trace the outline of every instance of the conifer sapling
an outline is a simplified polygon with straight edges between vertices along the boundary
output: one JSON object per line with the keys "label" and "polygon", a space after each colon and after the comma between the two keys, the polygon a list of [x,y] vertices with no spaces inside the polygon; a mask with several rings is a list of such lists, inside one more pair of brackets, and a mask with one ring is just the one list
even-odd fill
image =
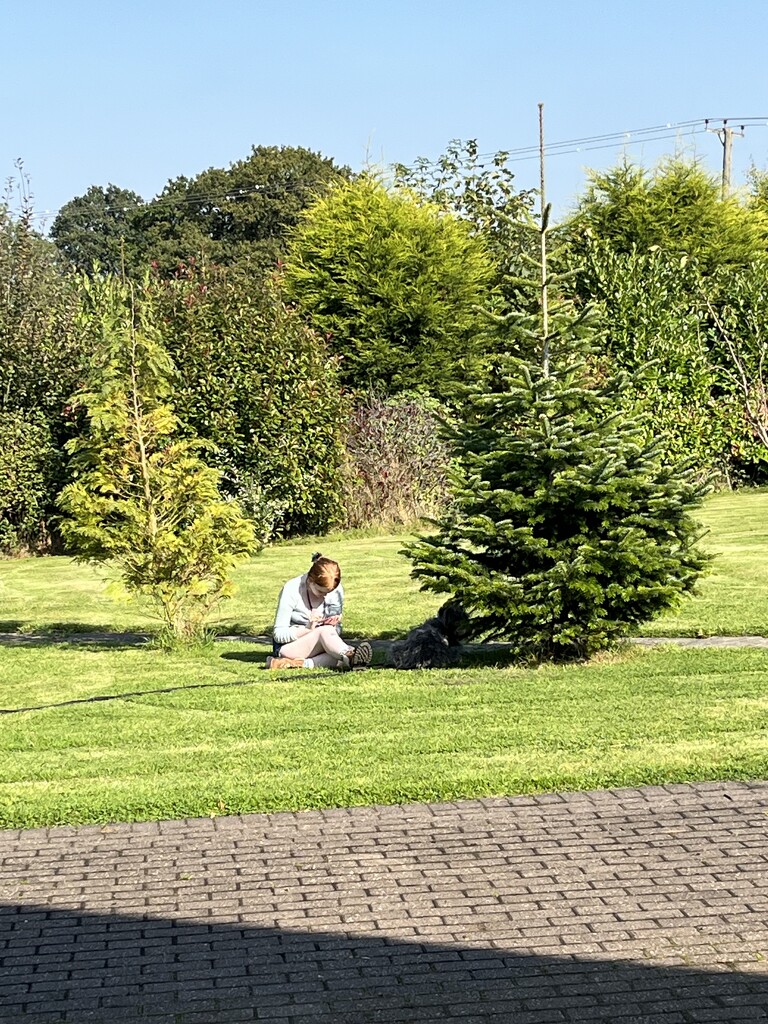
{"label": "conifer sapling", "polygon": [[235,502],[224,500],[218,488],[220,473],[206,465],[200,456],[200,441],[180,436],[179,423],[169,403],[174,369],[156,325],[149,300],[136,302],[134,286],[111,277],[83,280],[86,302],[81,325],[93,344],[94,370],[90,384],[75,399],[87,417],[87,432],[68,445],[76,479],[61,492],[59,503],[68,516],[62,523],[62,534],[82,560],[114,563],[125,588],[130,594],[147,598],[160,613],[165,638],[183,642],[198,639],[214,606],[231,591],[230,570],[236,562],[252,553],[255,547],[254,530]]}
{"label": "conifer sapling", "polygon": [[668,608],[692,590],[708,559],[696,546],[702,530],[690,513],[707,490],[686,466],[664,466],[662,445],[645,441],[646,434],[625,410],[629,380],[621,373],[602,378],[592,355],[599,333],[593,311],[577,307],[562,295],[567,277],[548,273],[546,246],[549,212],[545,207],[540,224],[531,225],[542,234],[541,258],[533,261],[532,275],[510,282],[520,298],[520,308],[504,316],[490,317],[499,351],[493,388],[469,391],[462,423],[446,430],[456,456],[452,506],[430,533],[405,549],[423,588],[457,598],[472,616],[473,636],[508,641],[519,658],[567,660],[591,655]]}

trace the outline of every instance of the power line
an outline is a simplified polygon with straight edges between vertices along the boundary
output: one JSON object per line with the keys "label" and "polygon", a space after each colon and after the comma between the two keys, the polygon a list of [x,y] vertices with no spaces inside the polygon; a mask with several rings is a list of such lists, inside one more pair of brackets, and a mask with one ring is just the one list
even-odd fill
{"label": "power line", "polygon": [[[644,128],[569,139],[545,144],[545,154],[549,156],[564,155],[610,148],[616,143],[626,146],[666,140],[677,138],[681,135],[688,136],[702,134],[708,130],[708,125],[716,119],[699,119],[652,126]],[[499,155],[506,157],[508,163],[515,164],[539,157],[539,147],[535,145],[507,150],[477,154],[479,159],[490,159]],[[743,127],[768,126],[768,117],[736,118]],[[398,164],[406,170],[417,170],[419,166]],[[420,166],[429,166],[437,161],[423,161]]]}
{"label": "power line", "polygon": [[[583,147],[593,142],[624,141],[628,142],[634,140],[643,141],[642,136],[661,131],[672,131],[676,133],[687,128],[698,128],[703,131],[712,121],[733,121],[747,127],[768,125],[768,117],[754,117],[750,118],[708,118],[662,124],[639,129],[634,129],[566,140],[556,143],[546,143],[545,150],[548,154],[560,148],[574,146]],[[532,153],[538,154],[539,148],[536,144],[532,146],[501,151],[509,155]],[[482,159],[497,155],[492,153],[477,154]]]}
{"label": "power line", "polygon": [[[578,145],[568,149],[559,149],[552,151],[547,151],[547,156],[567,155],[577,153],[616,148],[614,142],[597,145]],[[621,146],[635,145],[650,142],[663,141],[680,138],[681,132],[675,132],[662,135],[646,136],[640,138],[628,139],[623,142]],[[509,163],[519,163],[538,158],[537,152],[531,154],[510,159]],[[682,134],[690,136],[704,133],[704,128],[696,128]]]}
{"label": "power line", "polygon": [[[617,133],[601,137],[597,136],[581,140],[574,139],[568,143],[564,142],[545,146],[545,155],[550,156],[568,155],[583,152],[588,152],[615,148],[618,141],[622,147],[689,137],[705,133],[707,129],[699,122],[686,122],[689,127],[684,131],[675,126],[676,130],[664,134],[650,135],[637,131],[630,133]],[[507,164],[514,165],[540,159],[537,147],[526,147],[512,151],[500,151],[500,154],[477,154],[482,159],[503,155]],[[420,167],[397,164],[407,171],[418,171]],[[615,141],[591,144],[601,138],[610,138]],[[428,161],[424,166],[434,165],[434,161]],[[658,127],[647,131],[659,131]]]}
{"label": "power line", "polygon": [[[161,195],[147,202],[143,201],[132,206],[118,205],[107,205],[101,208],[105,213],[132,212],[143,210],[170,209],[187,205],[198,206],[235,201],[256,194],[272,197],[299,190],[309,191],[316,186],[328,183],[328,179],[313,181],[288,182],[280,185],[268,185],[256,184],[251,186],[210,193],[195,193],[185,196],[175,196]],[[33,220],[39,220],[55,215],[53,211],[44,211],[40,214],[35,214]],[[12,212],[21,213],[21,208]]]}
{"label": "power line", "polygon": [[[551,153],[560,148],[576,146],[582,147],[591,143],[606,142],[613,140],[619,141],[633,139],[647,134],[661,131],[678,130],[701,124],[701,119],[689,121],[657,125],[639,129],[628,130],[566,140],[556,143],[546,143],[544,152]],[[536,145],[503,151],[511,156],[519,154],[534,153],[538,155],[539,147]],[[482,158],[492,157],[495,154],[478,154]]]}

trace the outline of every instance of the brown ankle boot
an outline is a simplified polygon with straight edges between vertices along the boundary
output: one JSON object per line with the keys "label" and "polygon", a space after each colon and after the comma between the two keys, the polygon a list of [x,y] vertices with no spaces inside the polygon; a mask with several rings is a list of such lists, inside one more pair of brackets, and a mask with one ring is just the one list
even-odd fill
{"label": "brown ankle boot", "polygon": [[271,657],[266,658],[265,668],[272,670],[294,668],[304,668],[304,660],[300,658],[280,657]]}

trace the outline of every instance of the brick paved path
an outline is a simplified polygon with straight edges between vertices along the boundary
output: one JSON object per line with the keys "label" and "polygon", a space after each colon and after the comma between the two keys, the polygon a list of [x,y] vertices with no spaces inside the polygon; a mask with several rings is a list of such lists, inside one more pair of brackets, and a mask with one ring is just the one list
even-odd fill
{"label": "brick paved path", "polygon": [[75,1024],[218,1024],[245,1021],[338,1024],[421,1022],[552,1024],[566,1022],[724,1022],[768,1019],[768,783],[727,783],[518,798],[80,828],[0,832],[0,1021],[40,1024],[63,1020]]}

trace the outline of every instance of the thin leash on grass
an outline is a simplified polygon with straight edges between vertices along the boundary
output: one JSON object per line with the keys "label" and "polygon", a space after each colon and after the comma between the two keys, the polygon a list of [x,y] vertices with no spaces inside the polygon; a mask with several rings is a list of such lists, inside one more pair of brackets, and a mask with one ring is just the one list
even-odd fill
{"label": "thin leash on grass", "polygon": [[[116,694],[100,695],[84,698],[73,699],[61,702],[9,709],[0,709],[0,714],[5,715],[52,709],[75,705],[124,699],[159,694],[165,694],[179,691],[214,688],[237,687],[259,684],[266,680],[254,679],[223,682],[219,683],[202,683],[154,689],[143,691],[129,691]],[[329,674],[321,670],[313,670],[313,674]]]}

